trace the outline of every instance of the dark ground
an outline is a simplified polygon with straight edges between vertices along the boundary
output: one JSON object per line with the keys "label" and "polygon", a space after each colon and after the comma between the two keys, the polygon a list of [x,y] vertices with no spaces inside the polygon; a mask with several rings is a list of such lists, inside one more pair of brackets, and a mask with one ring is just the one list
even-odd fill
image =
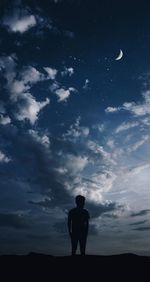
{"label": "dark ground", "polygon": [[43,281],[110,281],[130,281],[131,279],[134,281],[138,280],[142,281],[150,281],[150,257],[139,256],[132,254],[125,254],[109,256],[97,256],[89,255],[82,257],[78,255],[75,257],[66,256],[64,257],[56,257],[48,255],[31,253],[29,255],[23,256],[8,255],[0,256],[0,277],[4,276],[0,281]]}

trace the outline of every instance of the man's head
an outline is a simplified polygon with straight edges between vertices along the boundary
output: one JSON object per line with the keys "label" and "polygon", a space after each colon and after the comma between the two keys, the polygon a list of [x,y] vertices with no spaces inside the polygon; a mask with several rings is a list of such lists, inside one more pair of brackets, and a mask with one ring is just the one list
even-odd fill
{"label": "man's head", "polygon": [[84,207],[85,199],[85,197],[81,195],[77,195],[75,199],[77,207],[82,208]]}

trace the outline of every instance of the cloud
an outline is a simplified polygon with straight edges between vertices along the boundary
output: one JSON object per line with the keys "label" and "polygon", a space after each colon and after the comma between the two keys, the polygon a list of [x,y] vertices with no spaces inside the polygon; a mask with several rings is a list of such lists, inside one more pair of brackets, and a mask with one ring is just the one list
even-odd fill
{"label": "cloud", "polygon": [[7,157],[4,153],[0,151],[0,163],[8,163],[11,159]]}
{"label": "cloud", "polygon": [[[11,100],[13,101],[17,101],[22,95],[23,94],[27,94],[28,90],[30,90],[31,87],[38,82],[45,80],[45,78],[43,74],[38,71],[38,70],[31,66],[26,66],[28,67],[22,67],[24,68],[20,71],[19,76],[20,79],[18,80],[14,79],[11,83],[8,81],[8,88],[11,94]],[[17,73],[16,74],[17,76]]]}
{"label": "cloud", "polygon": [[60,83],[59,82],[55,80],[50,86],[50,91],[54,93],[55,93],[56,90],[60,88]]}
{"label": "cloud", "polygon": [[[38,119],[39,112],[47,105],[50,103],[50,99],[46,97],[45,101],[36,101],[35,97],[28,91],[31,91],[32,86],[38,82],[40,82],[46,80],[47,78],[35,68],[31,66],[23,67],[19,73],[20,74],[17,73],[16,68],[16,57],[12,56],[7,56],[9,57],[1,57],[0,60],[0,65],[1,69],[4,69],[4,77],[6,78],[7,82],[6,86],[5,87],[9,92],[9,97],[12,107],[11,109],[13,118],[17,119],[15,120],[23,121],[27,120],[33,125]],[[6,124],[10,123],[10,119],[6,114],[5,117],[1,115],[1,123]],[[18,75],[18,79],[15,79],[17,75]]]}
{"label": "cloud", "polygon": [[135,151],[140,147],[146,142],[150,139],[149,135],[143,135],[141,139],[142,140],[139,140],[130,146],[127,150],[128,152],[132,152]]}
{"label": "cloud", "polygon": [[140,165],[130,169],[128,172],[128,176],[132,176],[140,174],[140,173],[146,169],[149,169],[150,168],[150,164],[148,163],[149,164]]}
{"label": "cloud", "polygon": [[58,71],[55,69],[48,67],[44,67],[44,70],[47,72],[48,76],[47,78],[53,80],[55,79]]}
{"label": "cloud", "polygon": [[71,94],[72,91],[73,93],[76,92],[76,89],[72,87],[67,88],[69,89],[60,88],[55,91],[55,93],[58,97],[58,99],[59,97],[58,102],[66,101],[69,97]]}
{"label": "cloud", "polygon": [[111,138],[110,137],[107,141],[107,143],[106,143],[108,147],[112,148],[110,149],[115,149],[115,141]]}
{"label": "cloud", "polygon": [[98,159],[101,155],[102,159],[106,162],[104,163],[111,164],[113,163],[114,164],[116,163],[114,159],[112,157],[110,153],[105,150],[103,146],[101,146],[94,141],[90,140],[88,140],[86,144],[86,147],[96,156],[98,156]]}
{"label": "cloud", "polygon": [[147,222],[147,220],[145,220],[136,222],[130,224],[131,226],[134,225],[139,225],[143,224]]}
{"label": "cloud", "polygon": [[22,94],[23,93],[27,92],[30,88],[30,86],[26,84],[25,83],[24,81],[14,80],[10,86],[9,85],[9,90],[11,94],[11,100],[15,102],[15,101],[19,100],[18,99]]}
{"label": "cloud", "polygon": [[29,67],[24,67],[22,71],[21,72],[20,76],[22,81],[23,81],[25,85],[29,83],[29,84],[33,85],[32,84],[38,83],[36,82],[44,80],[44,75],[41,73],[35,68],[31,66],[27,66]]}
{"label": "cloud", "polygon": [[3,19],[3,24],[8,30],[9,31],[14,33],[19,32],[21,34],[22,34],[27,31],[33,27],[37,24],[37,21],[35,16],[31,14],[28,14],[27,10],[14,9],[13,14],[9,16],[5,16]]}
{"label": "cloud", "polygon": [[137,127],[139,124],[139,122],[135,121],[131,122],[124,122],[116,128],[115,133],[119,133],[123,131],[125,131],[132,128]]}
{"label": "cloud", "polygon": [[[86,205],[87,205],[87,207],[91,212],[90,214],[91,218],[95,218],[95,221],[99,216],[103,215],[105,217],[116,218],[118,217],[114,215],[115,213],[116,212],[124,208],[123,207],[123,206],[111,201],[106,201],[104,202],[95,204],[94,206],[93,203],[88,202]],[[95,223],[94,225],[96,225],[96,220]]]}
{"label": "cloud", "polygon": [[0,124],[2,125],[6,125],[11,123],[11,120],[9,116],[5,115],[5,116],[1,114],[0,115]]}
{"label": "cloud", "polygon": [[62,72],[61,70],[61,75],[63,76],[67,76],[67,74],[70,78],[74,73],[74,69],[71,67],[67,68],[66,66]]}
{"label": "cloud", "polygon": [[66,166],[65,166],[67,170],[67,172],[71,173],[72,174],[76,174],[82,171],[83,171],[83,169],[87,166],[88,162],[88,157],[86,156],[76,156],[71,154],[67,154],[69,155],[66,155]]}
{"label": "cloud", "polygon": [[11,213],[0,213],[0,227],[11,227],[17,229],[21,229],[28,228],[29,226],[29,225],[24,217],[17,214]]}
{"label": "cloud", "polygon": [[37,102],[33,96],[29,93],[22,93],[21,97],[19,97],[18,102],[17,106],[16,104],[16,109],[14,113],[14,116],[17,120],[22,121],[29,120],[32,125],[38,120],[38,117],[39,113],[44,107],[50,103],[50,102],[49,98],[46,98],[46,100],[41,102]]}
{"label": "cloud", "polygon": [[89,81],[90,83],[89,79],[85,79],[85,84],[84,82],[83,88],[84,90],[88,89],[89,85]]}
{"label": "cloud", "polygon": [[150,211],[150,209],[144,209],[146,210],[142,210],[136,213],[132,213],[131,216],[132,217],[142,216],[147,215]]}
{"label": "cloud", "polygon": [[46,208],[50,208],[51,206],[51,199],[50,198],[46,199],[48,198],[45,199],[41,201],[30,200],[29,203],[32,204],[40,206]]}
{"label": "cloud", "polygon": [[[30,165],[32,166],[31,171],[36,171],[36,182],[40,190],[43,194],[48,196],[50,200],[44,200],[40,201],[40,205],[45,205],[50,207],[59,203],[60,206],[66,206],[75,195],[81,193],[87,197],[87,201],[94,204],[103,202],[103,193],[108,193],[111,189],[116,176],[111,170],[107,169],[102,169],[96,173],[91,173],[89,179],[83,176],[86,172],[86,171],[91,163],[91,157],[85,150],[84,152],[80,151],[77,153],[74,152],[74,148],[72,146],[68,146],[67,142],[63,140],[52,139],[51,143],[49,145],[49,139],[46,134],[36,130],[29,130],[27,135],[23,135],[18,141],[23,150],[26,158],[26,155],[30,156]],[[30,171],[29,166],[27,171]]]}
{"label": "cloud", "polygon": [[11,86],[11,84],[14,79],[16,75],[16,73],[15,69],[17,64],[16,61],[17,60],[16,55],[12,54],[9,56],[1,56],[0,59],[0,71],[3,71],[3,74],[7,81],[9,87],[10,84]]}
{"label": "cloud", "polygon": [[146,117],[148,118],[145,118],[141,119],[141,123],[142,123],[147,126],[149,126],[150,124],[150,118]]}
{"label": "cloud", "polygon": [[79,177],[74,180],[74,183],[71,183],[69,186],[69,191],[70,189],[75,197],[78,194],[82,194],[89,200],[87,201],[93,203],[93,205],[97,204],[101,204],[104,202],[103,197],[103,193],[106,193],[110,191],[114,182],[116,178],[116,176],[113,172],[106,169],[102,169],[104,170],[91,174],[93,175],[90,175],[90,178],[84,177]]}
{"label": "cloud", "polygon": [[150,227],[137,227],[139,228],[135,228],[132,230],[141,231],[145,231],[150,230]]}
{"label": "cloud", "polygon": [[6,114],[6,111],[4,102],[0,101],[0,113],[2,114]]}
{"label": "cloud", "polygon": [[143,73],[143,74],[139,76],[139,80],[141,80],[143,85],[145,88],[149,88],[150,84],[150,72],[145,72],[147,73]]}
{"label": "cloud", "polygon": [[49,138],[46,134],[42,135],[44,134],[41,135],[41,133],[40,135],[38,131],[30,129],[29,131],[28,131],[30,135],[34,140],[42,145],[46,148],[49,148],[50,146],[50,142]]}
{"label": "cloud", "polygon": [[144,102],[127,102],[123,103],[123,105],[119,107],[107,107],[105,110],[106,113],[110,113],[117,112],[121,110],[127,111],[131,113],[133,115],[137,117],[143,116],[147,114],[150,114],[150,91],[148,90],[142,93],[143,101]]}
{"label": "cloud", "polygon": [[101,124],[97,124],[92,126],[93,129],[97,130],[99,130],[97,131],[101,133],[105,131],[106,127],[107,126],[103,123]]}
{"label": "cloud", "polygon": [[112,113],[116,112],[121,108],[113,107],[107,107],[105,110],[106,113]]}
{"label": "cloud", "polygon": [[82,126],[80,124],[81,118],[80,116],[75,120],[77,121],[73,124],[69,126],[71,127],[67,130],[67,132],[63,134],[63,136],[64,140],[75,141],[80,137],[80,138],[82,137],[86,137],[88,136],[90,131],[88,127]]}
{"label": "cloud", "polygon": [[[13,147],[18,148],[15,154],[15,159],[20,167],[24,167],[19,172],[20,183],[22,178],[24,183],[24,179],[28,179],[27,183],[24,184],[26,188],[31,192],[30,201],[32,196],[34,202],[34,196],[35,192],[52,199],[51,203],[51,207],[55,206],[56,204],[61,206],[65,203],[70,201],[70,197],[68,193],[65,188],[65,181],[72,177],[72,173],[70,168],[68,168],[68,174],[62,177],[62,175],[56,169],[61,167],[61,164],[64,168],[66,164],[66,154],[62,155],[58,155],[59,151],[55,148],[57,141],[51,144],[47,132],[43,132],[41,129],[35,130],[30,129],[30,130],[22,132],[16,135],[13,141]],[[76,165],[72,168],[74,171],[78,171],[82,169],[84,165],[84,158],[79,159],[79,160],[72,157]],[[71,157],[67,156],[68,163]],[[81,165],[79,162],[81,161]]]}

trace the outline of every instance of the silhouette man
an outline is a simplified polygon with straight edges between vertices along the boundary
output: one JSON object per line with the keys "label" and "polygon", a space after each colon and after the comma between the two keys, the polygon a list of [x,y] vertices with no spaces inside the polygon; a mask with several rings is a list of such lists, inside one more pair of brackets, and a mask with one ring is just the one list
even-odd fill
{"label": "silhouette man", "polygon": [[69,211],[68,218],[68,229],[71,239],[72,251],[72,255],[75,255],[76,253],[77,247],[79,241],[80,247],[80,251],[81,255],[85,255],[85,251],[87,238],[88,233],[89,221],[89,212],[85,209],[84,208],[85,201],[85,197],[79,195],[75,197],[76,204],[76,208],[74,208]]}

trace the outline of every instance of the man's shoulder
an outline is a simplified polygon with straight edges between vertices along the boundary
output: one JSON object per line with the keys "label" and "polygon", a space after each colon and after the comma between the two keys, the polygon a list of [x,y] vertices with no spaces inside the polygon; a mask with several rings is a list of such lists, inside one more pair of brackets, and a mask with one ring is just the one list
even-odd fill
{"label": "man's shoulder", "polygon": [[76,208],[71,208],[73,209],[69,210],[69,214],[75,213],[76,212]]}
{"label": "man's shoulder", "polygon": [[90,217],[88,210],[84,209],[83,209],[86,216],[89,217]]}

